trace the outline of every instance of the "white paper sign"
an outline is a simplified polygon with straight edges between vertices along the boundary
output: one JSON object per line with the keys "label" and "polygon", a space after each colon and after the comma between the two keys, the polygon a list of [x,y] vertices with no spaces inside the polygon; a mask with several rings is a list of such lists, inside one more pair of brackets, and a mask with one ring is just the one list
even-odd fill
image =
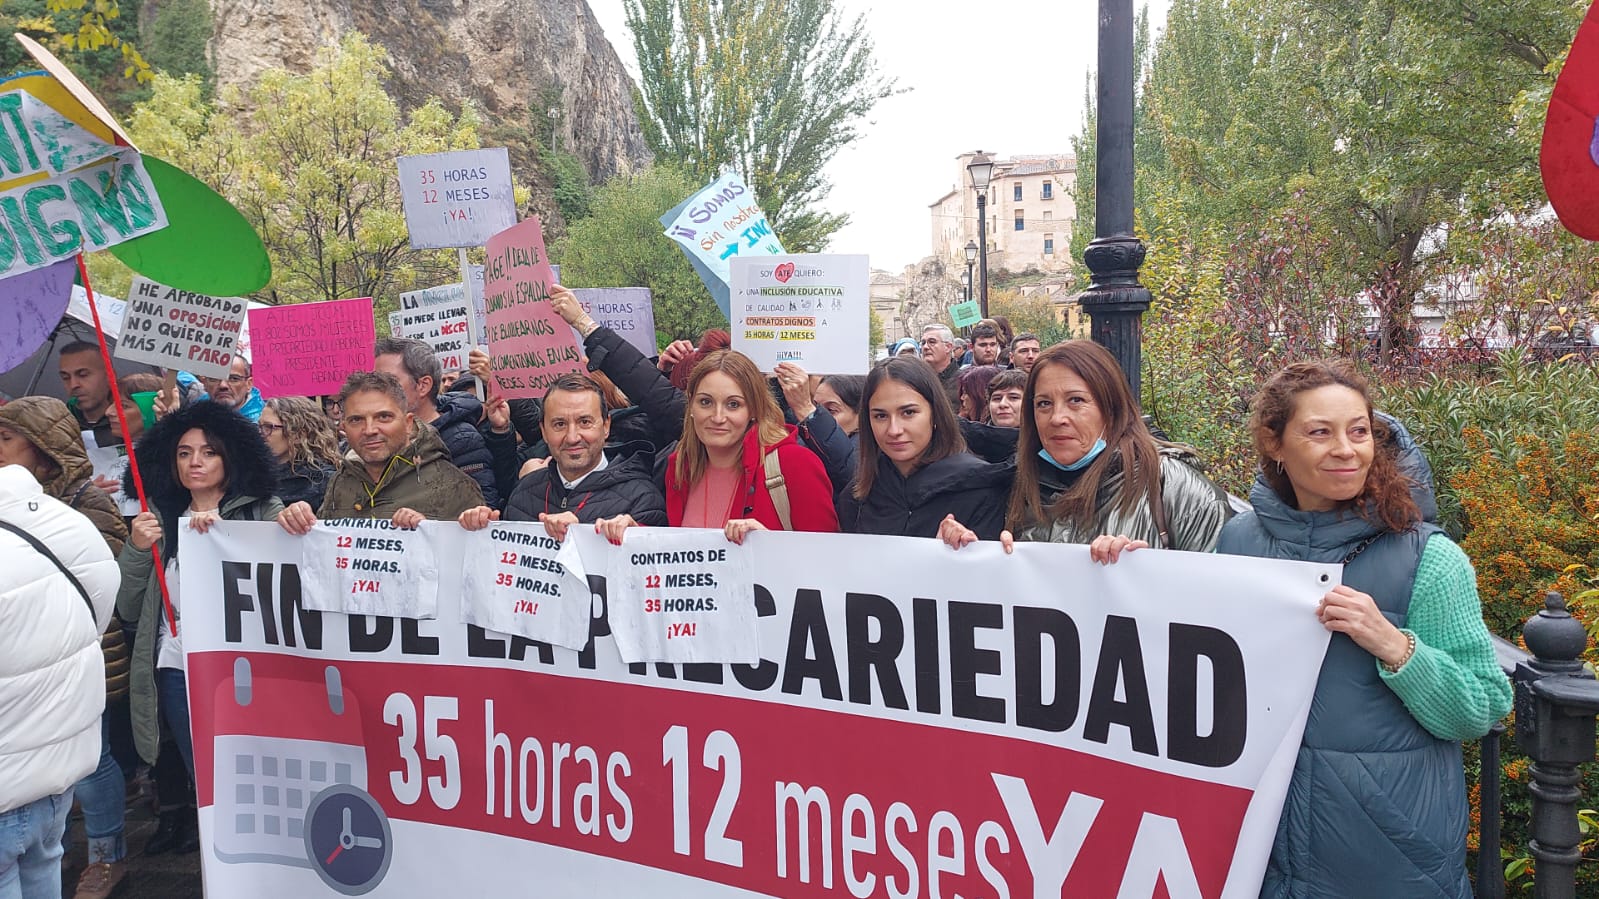
{"label": "white paper sign", "polygon": [[[572,292],[583,309],[595,322],[612,330],[647,357],[654,357],[659,351],[656,338],[652,296],[649,288],[573,288]],[[584,341],[578,336],[579,346]]]}
{"label": "white paper sign", "polygon": [[813,374],[865,374],[869,366],[869,261],[866,255],[805,254],[801,255],[734,259],[732,267],[731,298],[732,348],[750,357],[763,372],[771,373],[778,362],[794,362]]}
{"label": "white paper sign", "polygon": [[415,532],[396,528],[388,519],[342,519],[318,522],[302,539],[303,603],[306,608],[326,612],[420,619],[436,618],[438,602],[438,577],[431,523],[424,522]]}
{"label": "white paper sign", "polygon": [[215,297],[181,290],[135,275],[130,287],[125,319],[114,354],[116,358],[142,362],[164,368],[188,371],[196,375],[217,378],[227,377],[248,307],[244,298]]}
{"label": "white paper sign", "polygon": [[754,581],[748,546],[730,543],[721,530],[670,528],[629,528],[620,554],[615,553],[608,583],[610,624],[624,662],[670,662],[754,663],[759,659],[753,588]]}
{"label": "white paper sign", "polygon": [[124,517],[133,517],[141,511],[137,496],[130,497],[122,491],[123,478],[128,466],[126,446],[120,445],[105,447],[99,447],[93,430],[81,431],[82,440],[93,469],[94,478],[107,477],[114,479],[119,486],[109,493]]}
{"label": "white paper sign", "polygon": [[756,201],[755,195],[740,176],[730,172],[698,191],[667,228],[665,234],[683,247],[725,283],[730,283],[730,260],[746,256],[765,256],[784,253],[784,249]]}
{"label": "white paper sign", "polygon": [[422,340],[430,344],[444,371],[466,370],[468,364],[471,299],[460,282],[399,294],[400,312],[390,314],[391,331],[397,320],[400,328],[395,335]]}
{"label": "white paper sign", "polygon": [[517,217],[507,150],[503,147],[435,154],[399,157],[398,165],[404,210],[412,249],[427,249],[484,246],[490,237],[516,224]]}
{"label": "white paper sign", "polygon": [[462,617],[465,621],[499,633],[519,635],[533,640],[579,650],[587,644],[593,599],[580,558],[571,540],[564,544],[548,536],[541,523],[501,522],[465,535],[462,561],[463,583]]}

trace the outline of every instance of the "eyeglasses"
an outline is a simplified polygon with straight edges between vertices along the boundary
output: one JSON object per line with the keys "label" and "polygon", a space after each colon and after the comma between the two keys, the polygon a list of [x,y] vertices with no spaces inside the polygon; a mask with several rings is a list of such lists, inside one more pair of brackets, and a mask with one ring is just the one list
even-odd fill
{"label": "eyeglasses", "polygon": [[264,422],[258,422],[258,428],[263,437],[270,437],[274,434],[285,429],[286,426],[279,424],[272,424]]}
{"label": "eyeglasses", "polygon": [[[249,375],[229,374],[225,380],[231,383],[236,384],[241,383],[249,379]],[[198,379],[207,383],[219,383],[225,379],[218,378],[202,377]]]}

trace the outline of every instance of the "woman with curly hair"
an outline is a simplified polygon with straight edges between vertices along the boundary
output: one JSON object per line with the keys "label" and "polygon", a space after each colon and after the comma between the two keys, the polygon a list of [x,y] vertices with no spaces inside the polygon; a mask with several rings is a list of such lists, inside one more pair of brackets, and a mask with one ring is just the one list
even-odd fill
{"label": "woman with curly hair", "polygon": [[258,424],[262,436],[279,464],[279,497],[286,506],[304,500],[313,508],[320,507],[328,482],[340,464],[337,436],[333,425],[315,401],[301,397],[279,397],[266,400]]}

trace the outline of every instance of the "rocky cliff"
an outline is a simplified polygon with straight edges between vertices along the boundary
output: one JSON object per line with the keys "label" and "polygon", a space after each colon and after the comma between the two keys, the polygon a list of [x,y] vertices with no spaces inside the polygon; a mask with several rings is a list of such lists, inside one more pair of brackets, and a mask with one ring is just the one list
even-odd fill
{"label": "rocky cliff", "polygon": [[471,99],[485,118],[485,142],[512,146],[514,159],[529,133],[547,141],[553,130],[557,147],[578,155],[596,182],[649,159],[631,101],[633,83],[584,0],[214,0],[213,56],[218,84],[242,84],[269,66],[307,71],[320,47],[335,43],[347,30],[358,29],[389,51],[394,78],[390,88],[407,109],[437,95],[453,105]]}

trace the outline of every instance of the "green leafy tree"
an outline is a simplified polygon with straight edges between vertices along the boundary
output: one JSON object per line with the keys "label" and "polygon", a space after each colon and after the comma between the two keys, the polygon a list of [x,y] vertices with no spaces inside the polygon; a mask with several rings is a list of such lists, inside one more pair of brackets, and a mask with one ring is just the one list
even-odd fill
{"label": "green leafy tree", "polygon": [[860,125],[876,102],[897,92],[894,80],[879,76],[862,16],[846,21],[830,0],[626,0],[626,13],[643,77],[636,98],[646,139],[657,157],[681,163],[700,186],[729,165],[749,180],[776,233],[791,252],[817,252],[848,217],[817,208],[831,187],[822,172],[829,159],[858,136]]}
{"label": "green leafy tree", "polygon": [[667,163],[659,162],[638,172],[614,177],[595,190],[590,215],[570,225],[565,236],[551,245],[552,260],[560,265],[563,284],[574,287],[648,287],[652,293],[657,333],[664,339],[697,339],[706,328],[727,328],[727,322],[678,245],[665,237],[659,219],[698,186],[684,171]]}
{"label": "green leafy tree", "polygon": [[175,76],[194,74],[200,77],[205,98],[209,101],[214,88],[215,68],[208,48],[214,26],[214,19],[209,0],[165,0],[152,18],[145,44],[148,58],[152,66],[159,71]]}

